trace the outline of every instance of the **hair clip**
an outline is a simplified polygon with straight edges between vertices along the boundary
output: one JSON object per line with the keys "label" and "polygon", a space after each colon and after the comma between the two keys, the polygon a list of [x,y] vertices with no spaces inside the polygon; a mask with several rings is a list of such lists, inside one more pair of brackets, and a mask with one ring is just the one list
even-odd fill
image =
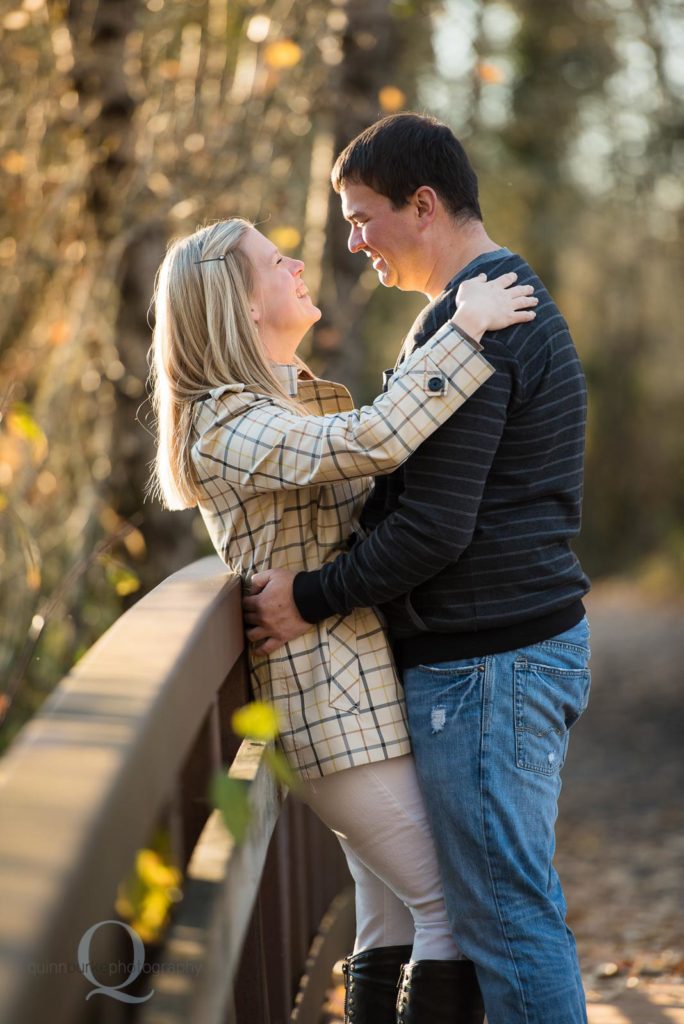
{"label": "hair clip", "polygon": [[223,254],[218,256],[204,259],[197,261],[193,261],[195,265],[208,262],[215,261],[225,261],[225,254]]}

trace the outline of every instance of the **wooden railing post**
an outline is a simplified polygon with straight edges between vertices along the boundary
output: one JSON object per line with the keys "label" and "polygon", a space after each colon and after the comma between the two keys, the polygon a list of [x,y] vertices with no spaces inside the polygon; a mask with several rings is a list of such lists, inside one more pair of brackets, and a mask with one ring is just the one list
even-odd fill
{"label": "wooden railing post", "polygon": [[[216,557],[209,557],[174,574],[122,616],[67,675],[0,762],[0,1024],[132,1024],[225,1024],[231,1014],[239,1024],[286,1024],[318,918],[343,883],[345,868],[337,843],[325,844],[324,830],[303,807],[287,807],[281,816],[282,795],[264,762],[262,744],[237,743],[230,729],[231,712],[248,699],[239,582]],[[182,895],[164,945],[154,963],[146,950],[144,966],[157,969],[124,988],[129,995],[154,995],[140,1005],[119,1003],[107,989],[107,974],[96,979],[103,991],[88,998],[93,989],[76,962],[80,939],[92,926],[118,918],[114,906],[119,885],[160,826],[167,829],[180,867],[187,869]],[[212,775],[230,765],[230,774],[249,781],[254,817],[246,843],[237,849],[207,798]],[[115,923],[98,930],[96,947],[110,960],[131,959],[131,935]],[[280,814],[282,820],[262,878],[271,836]],[[324,871],[311,847],[319,844],[326,850]],[[334,940],[348,942],[349,920]]]}

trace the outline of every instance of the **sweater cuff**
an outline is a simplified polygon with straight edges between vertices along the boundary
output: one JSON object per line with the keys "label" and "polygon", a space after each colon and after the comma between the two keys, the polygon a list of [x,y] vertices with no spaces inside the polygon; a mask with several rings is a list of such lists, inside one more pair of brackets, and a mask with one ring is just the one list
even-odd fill
{"label": "sweater cuff", "polygon": [[330,606],[322,588],[319,569],[312,571],[303,571],[296,574],[293,583],[293,598],[300,615],[305,621],[314,624],[336,614],[336,610]]}

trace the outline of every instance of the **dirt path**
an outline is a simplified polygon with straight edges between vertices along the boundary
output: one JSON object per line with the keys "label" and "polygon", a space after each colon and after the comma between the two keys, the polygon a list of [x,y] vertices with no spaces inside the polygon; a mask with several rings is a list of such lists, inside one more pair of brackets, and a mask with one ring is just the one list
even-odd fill
{"label": "dirt path", "polygon": [[[592,689],[589,708],[572,733],[560,805],[556,864],[563,881],[569,908],[568,920],[576,934],[588,1000],[589,1024],[684,1024],[684,604],[657,604],[623,584],[597,586],[587,601],[592,631]],[[342,1020],[343,991],[339,985],[332,994],[332,1011],[324,1020],[332,1024]]]}
{"label": "dirt path", "polygon": [[590,706],[571,737],[560,807],[557,864],[566,892],[569,909],[568,919],[576,935],[594,1024],[684,1022],[684,786],[684,604],[656,604],[622,584],[597,587],[588,601],[592,632],[592,689]]}

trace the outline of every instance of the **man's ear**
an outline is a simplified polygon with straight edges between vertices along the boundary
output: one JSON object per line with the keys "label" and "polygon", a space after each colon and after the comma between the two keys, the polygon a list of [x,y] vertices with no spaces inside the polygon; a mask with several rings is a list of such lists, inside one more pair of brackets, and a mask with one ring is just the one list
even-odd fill
{"label": "man's ear", "polygon": [[416,210],[418,217],[424,226],[433,222],[437,209],[438,198],[434,189],[428,186],[420,186],[414,193],[411,200]]}

